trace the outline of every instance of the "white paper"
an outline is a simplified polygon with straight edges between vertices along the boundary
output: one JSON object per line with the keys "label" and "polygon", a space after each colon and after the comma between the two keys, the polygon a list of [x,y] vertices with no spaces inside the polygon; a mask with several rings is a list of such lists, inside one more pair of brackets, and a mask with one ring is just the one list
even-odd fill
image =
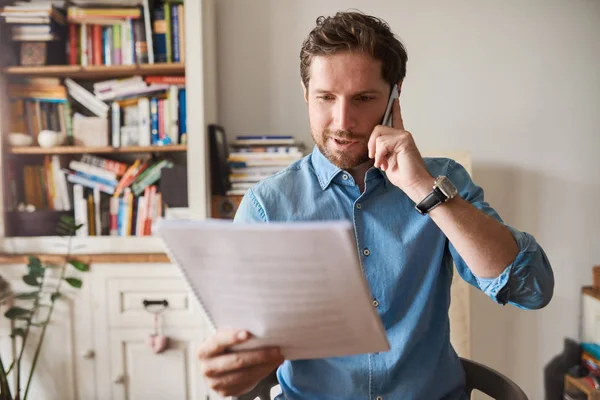
{"label": "white paper", "polygon": [[164,240],[169,257],[182,271],[215,328],[228,327],[247,330],[255,337],[237,348],[242,349],[266,346],[280,346],[286,359],[309,359],[388,351],[389,346],[383,325],[372,303],[372,298],[360,266],[351,224],[347,221],[252,224],[233,224],[229,221],[211,220],[203,221],[159,220],[157,234]]}

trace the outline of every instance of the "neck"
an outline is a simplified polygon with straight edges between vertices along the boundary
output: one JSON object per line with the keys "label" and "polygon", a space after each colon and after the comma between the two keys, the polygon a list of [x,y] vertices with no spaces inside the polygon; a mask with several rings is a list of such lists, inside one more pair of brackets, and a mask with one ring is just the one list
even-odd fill
{"label": "neck", "polygon": [[371,159],[357,166],[347,170],[352,176],[355,182],[359,187],[361,191],[364,191],[365,183],[365,177],[367,172],[374,164],[374,160]]}

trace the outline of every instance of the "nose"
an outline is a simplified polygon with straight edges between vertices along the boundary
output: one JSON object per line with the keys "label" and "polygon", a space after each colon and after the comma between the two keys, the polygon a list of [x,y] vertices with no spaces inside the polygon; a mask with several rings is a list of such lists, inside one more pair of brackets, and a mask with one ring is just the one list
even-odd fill
{"label": "nose", "polygon": [[352,110],[350,101],[340,98],[336,103],[334,110],[334,120],[336,130],[351,131],[355,128],[355,124]]}

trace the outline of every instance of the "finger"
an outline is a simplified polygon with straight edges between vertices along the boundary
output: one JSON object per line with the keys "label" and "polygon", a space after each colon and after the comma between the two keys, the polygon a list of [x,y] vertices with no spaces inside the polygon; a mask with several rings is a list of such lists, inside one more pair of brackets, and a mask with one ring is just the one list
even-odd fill
{"label": "finger", "polygon": [[375,154],[376,146],[376,141],[378,137],[382,135],[382,131],[376,127],[369,138],[368,147],[369,158],[374,158]]}
{"label": "finger", "polygon": [[277,362],[283,359],[279,349],[277,348],[267,348],[262,349],[234,352],[207,359],[203,362],[202,369],[205,376],[210,377],[214,377],[227,374],[239,370],[244,369],[258,365]]}
{"label": "finger", "polygon": [[379,136],[376,141],[375,156],[375,161],[374,166],[377,168],[381,167],[382,164],[386,159],[388,152],[387,145],[387,141],[385,137]]}
{"label": "finger", "polygon": [[214,390],[225,396],[234,396],[243,394],[251,389],[281,364],[282,363],[269,363],[233,372],[222,376],[216,377],[206,378],[208,385]]}
{"label": "finger", "polygon": [[398,129],[405,130],[402,117],[400,103],[399,104],[399,99],[395,99],[392,108],[392,127]]}
{"label": "finger", "polygon": [[386,163],[384,171],[392,171],[397,164],[397,159],[395,155],[391,155],[386,161]]}
{"label": "finger", "polygon": [[219,331],[207,339],[199,348],[197,354],[199,359],[203,359],[224,353],[228,348],[236,344],[242,343],[248,340],[251,336],[248,331],[231,329],[224,329]]}

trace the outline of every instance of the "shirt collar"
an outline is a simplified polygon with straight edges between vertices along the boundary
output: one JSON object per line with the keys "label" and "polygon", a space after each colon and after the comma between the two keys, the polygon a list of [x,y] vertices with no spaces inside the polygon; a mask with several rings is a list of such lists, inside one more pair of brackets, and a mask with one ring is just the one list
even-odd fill
{"label": "shirt collar", "polygon": [[[325,190],[336,176],[343,170],[330,162],[320,151],[316,145],[315,145],[312,152],[311,159],[316,176],[323,191]],[[375,177],[382,177],[386,186],[388,180],[384,172],[377,168],[371,168],[367,173],[367,182]]]}

